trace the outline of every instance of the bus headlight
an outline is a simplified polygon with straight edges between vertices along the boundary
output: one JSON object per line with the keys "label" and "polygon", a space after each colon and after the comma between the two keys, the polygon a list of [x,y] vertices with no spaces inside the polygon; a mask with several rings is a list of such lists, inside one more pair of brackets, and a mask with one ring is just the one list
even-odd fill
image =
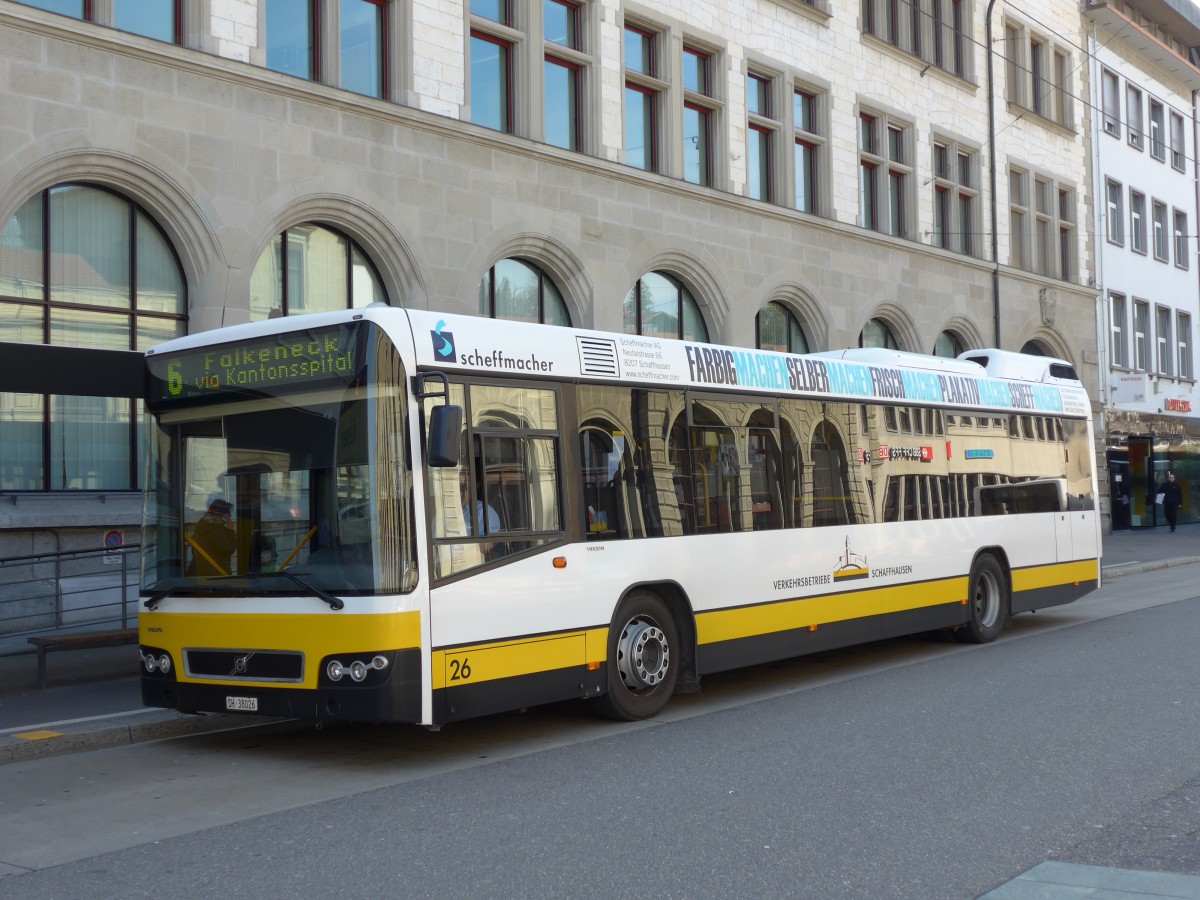
{"label": "bus headlight", "polygon": [[156,671],[157,665],[157,660],[152,653],[146,653],[143,657],[143,662],[147,672],[152,673]]}
{"label": "bus headlight", "polygon": [[356,682],[361,682],[366,679],[367,669],[367,665],[360,660],[355,660],[350,667],[350,677]]}
{"label": "bus headlight", "polygon": [[165,653],[158,658],[158,665],[159,669],[163,674],[167,674],[170,672],[172,665],[170,657]]}
{"label": "bus headlight", "polygon": [[331,660],[327,666],[327,675],[331,681],[335,682],[340,681],[344,674],[346,674],[346,670],[339,660]]}

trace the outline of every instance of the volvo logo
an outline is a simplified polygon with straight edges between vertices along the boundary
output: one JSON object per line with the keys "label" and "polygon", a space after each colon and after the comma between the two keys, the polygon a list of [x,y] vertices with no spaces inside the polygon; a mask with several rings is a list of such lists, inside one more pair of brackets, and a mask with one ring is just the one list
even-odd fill
{"label": "volvo logo", "polygon": [[233,674],[238,675],[242,675],[246,674],[248,666],[248,662],[252,654],[245,654],[235,658]]}

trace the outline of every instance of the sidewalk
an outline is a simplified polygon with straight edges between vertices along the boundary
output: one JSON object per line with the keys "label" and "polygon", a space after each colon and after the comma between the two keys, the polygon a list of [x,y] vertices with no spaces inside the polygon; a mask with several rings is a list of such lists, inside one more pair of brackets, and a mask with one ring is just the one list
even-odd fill
{"label": "sidewalk", "polygon": [[[0,765],[20,760],[263,723],[264,718],[230,715],[191,715],[142,707],[136,646],[52,652],[47,655],[48,689],[37,689],[36,656],[24,638],[0,638]],[[1173,534],[1164,528],[1117,532],[1104,538],[1102,572],[1105,579],[1162,567],[1200,562],[1200,525],[1183,525]]]}

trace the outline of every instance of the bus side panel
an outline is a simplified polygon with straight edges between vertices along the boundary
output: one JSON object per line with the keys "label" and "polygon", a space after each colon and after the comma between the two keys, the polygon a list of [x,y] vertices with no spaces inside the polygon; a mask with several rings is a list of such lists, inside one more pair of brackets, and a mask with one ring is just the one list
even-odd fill
{"label": "bus side panel", "polygon": [[881,640],[899,636],[961,625],[967,616],[962,604],[944,604],[939,606],[905,611],[825,624],[813,629],[806,628],[766,634],[702,645],[697,649],[698,673],[707,674]]}
{"label": "bus side panel", "polygon": [[1092,559],[1050,566],[1039,566],[1017,569],[1012,572],[1012,614],[1071,603],[1099,587],[1099,560]]}

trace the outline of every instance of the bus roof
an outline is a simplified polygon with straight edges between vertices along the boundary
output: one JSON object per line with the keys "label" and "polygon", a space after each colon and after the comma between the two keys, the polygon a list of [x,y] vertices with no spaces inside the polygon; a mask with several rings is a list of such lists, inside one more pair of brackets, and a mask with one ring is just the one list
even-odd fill
{"label": "bus roof", "polygon": [[[725,391],[752,391],[785,396],[822,397],[1054,414],[1087,417],[1091,411],[1087,395],[1077,380],[1019,377],[995,377],[978,362],[875,349],[826,352],[800,355],[647,336],[600,332],[408,309],[419,366],[484,374],[620,382],[654,386]],[[1045,358],[1027,357],[1044,366]]]}
{"label": "bus roof", "polygon": [[166,355],[363,320],[377,321],[397,339],[410,328],[418,368],[477,374],[630,384],[650,388],[685,388],[719,392],[753,392],[781,396],[943,406],[963,409],[1054,414],[1087,418],[1092,407],[1079,381],[1051,376],[1053,366],[1070,364],[1048,359],[988,350],[974,351],[968,356],[990,355],[987,370],[978,362],[875,349],[832,351],[801,355],[648,336],[611,333],[409,309],[376,304],[360,309],[286,317],[193,334],[153,347],[151,354]]}

